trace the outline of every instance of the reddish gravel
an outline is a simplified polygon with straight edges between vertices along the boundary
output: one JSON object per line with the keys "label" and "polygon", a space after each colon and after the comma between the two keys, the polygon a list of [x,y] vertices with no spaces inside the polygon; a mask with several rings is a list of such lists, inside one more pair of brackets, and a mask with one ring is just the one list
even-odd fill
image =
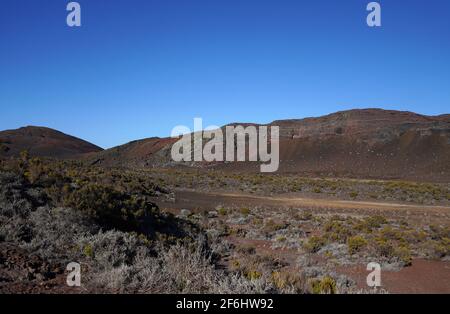
{"label": "reddish gravel", "polygon": [[[390,293],[399,294],[446,294],[450,293],[450,262],[430,260],[415,259],[410,267],[407,267],[397,272],[391,271],[382,271],[381,275],[382,287]],[[350,277],[357,282],[359,288],[363,289],[367,289],[366,281],[366,277],[369,273],[364,266],[358,266],[356,267],[348,267],[339,269],[340,272]]]}

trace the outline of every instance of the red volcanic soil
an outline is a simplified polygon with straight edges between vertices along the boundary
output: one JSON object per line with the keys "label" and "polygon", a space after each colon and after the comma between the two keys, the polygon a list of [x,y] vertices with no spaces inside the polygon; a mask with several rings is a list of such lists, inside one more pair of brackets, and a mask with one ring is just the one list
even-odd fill
{"label": "red volcanic soil", "polygon": [[[364,109],[339,112],[318,118],[273,121],[269,126],[280,126],[280,163],[279,172],[317,176],[398,179],[450,182],[450,115],[426,116],[408,112],[374,109]],[[225,170],[243,172],[259,172],[259,163],[249,162],[217,163],[213,164],[197,163],[173,163],[170,156],[170,149],[175,140],[171,139],[152,138],[133,142],[102,152],[96,156],[105,164],[136,167],[149,166],[175,166],[216,167]],[[243,126],[250,125],[243,122]]]}
{"label": "red volcanic soil", "polygon": [[14,293],[26,294],[32,293],[37,294],[45,293],[46,294],[59,294],[63,293],[68,294],[75,293],[77,294],[85,292],[82,288],[72,287],[68,287],[66,283],[67,274],[65,271],[65,266],[50,263],[42,259],[36,255],[31,255],[25,250],[8,243],[0,243],[0,294],[16,294]]}
{"label": "red volcanic soil", "polygon": [[280,125],[282,137],[280,147],[281,171],[290,172],[311,172],[321,175],[328,174],[342,176],[353,176],[371,178],[396,178],[416,180],[449,181],[450,177],[450,120],[448,115],[432,117],[424,116],[409,112],[388,111],[375,109],[366,109],[341,112],[318,118],[309,118],[301,120],[274,121],[271,125]]}
{"label": "red volcanic soil", "polygon": [[[426,116],[409,112],[375,109],[360,109],[333,113],[324,117],[274,121],[268,126],[280,126],[280,166],[277,172],[286,173],[293,173],[306,176],[344,177],[383,179],[401,179],[419,181],[450,182],[450,115]],[[0,156],[13,156],[26,149],[33,155],[67,158],[83,157],[94,163],[110,166],[137,167],[176,167],[185,166],[201,168],[213,167],[228,171],[247,172],[259,172],[259,162],[176,163],[171,160],[171,148],[176,139],[168,138],[151,138],[135,141],[103,151],[99,147],[81,140],[47,128],[27,127],[16,130],[0,132]],[[252,125],[243,122],[243,126]]]}
{"label": "red volcanic soil", "polygon": [[138,140],[97,153],[88,155],[87,158],[93,160],[93,162],[108,166],[134,166],[138,165],[143,166],[155,166],[163,164],[167,161],[170,161],[170,152],[172,144],[176,142],[176,139],[168,138],[159,138],[155,137],[146,139]]}
{"label": "red volcanic soil", "polygon": [[[390,293],[404,294],[408,293],[415,294],[421,294],[425,293],[434,294],[446,294],[450,293],[450,262],[416,259],[411,266],[404,268],[399,271],[381,271],[381,280],[382,288],[386,290]],[[369,273],[362,265],[357,267],[345,268],[339,271],[349,276],[357,282],[359,288],[367,290],[366,278]]]}
{"label": "red volcanic soil", "polygon": [[41,127],[30,126],[12,130],[0,131],[0,157],[18,156],[22,151],[27,150],[33,156],[61,158],[73,158],[81,154],[97,152],[102,151],[102,148],[80,139],[49,128]]}

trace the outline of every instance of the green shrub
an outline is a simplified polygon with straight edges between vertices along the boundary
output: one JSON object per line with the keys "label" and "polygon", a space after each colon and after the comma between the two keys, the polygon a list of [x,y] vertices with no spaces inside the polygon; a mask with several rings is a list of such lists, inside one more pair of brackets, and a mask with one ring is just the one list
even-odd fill
{"label": "green shrub", "polygon": [[86,244],[83,249],[83,252],[86,257],[92,258],[94,255],[94,253],[92,245],[88,244]]}
{"label": "green shrub", "polygon": [[336,283],[334,279],[329,276],[325,276],[321,281],[320,287],[322,292],[322,293],[329,294],[335,294],[337,289],[336,288]]}
{"label": "green shrub", "polygon": [[392,240],[405,241],[403,237],[403,233],[401,231],[393,229],[391,226],[386,226],[384,227],[379,232],[381,237],[387,239]]}
{"label": "green shrub", "polygon": [[309,281],[310,285],[311,291],[313,294],[321,294],[321,289],[320,285],[321,281],[318,279],[314,279]]}
{"label": "green shrub", "polygon": [[396,248],[395,247],[393,254],[396,257],[405,265],[403,266],[410,266],[412,263],[412,259],[411,252],[409,248],[405,246],[400,246]]}
{"label": "green shrub", "polygon": [[348,238],[347,242],[348,246],[349,254],[353,255],[354,254],[358,252],[364,247],[367,245],[367,241],[361,236],[358,235],[353,237]]}
{"label": "green shrub", "polygon": [[435,255],[439,258],[442,258],[450,255],[450,239],[448,238],[443,238],[442,240],[434,244],[433,247]]}
{"label": "green shrub", "polygon": [[115,228],[126,231],[135,231],[153,227],[150,223],[150,221],[158,211],[156,205],[139,196],[126,194],[116,191],[109,187],[102,186],[97,184],[88,184],[71,192],[64,201],[64,205],[78,210],[97,221],[100,225],[109,228]]}
{"label": "green shrub", "polygon": [[240,209],[240,213],[246,216],[248,216],[250,213],[250,209],[246,207],[244,207]]}
{"label": "green shrub", "polygon": [[288,272],[284,271],[282,272],[278,271],[274,271],[271,275],[271,280],[277,289],[281,290],[292,287],[294,288],[296,292],[302,292],[303,288],[303,278],[300,276],[295,272]]}
{"label": "green shrub", "polygon": [[226,216],[228,213],[227,209],[226,209],[222,207],[221,206],[218,210],[219,215],[224,216]]}
{"label": "green shrub", "polygon": [[341,243],[345,243],[347,240],[347,238],[353,234],[353,231],[349,228],[344,225],[343,222],[332,219],[325,224],[324,229],[326,233],[326,237],[331,241],[336,241]]}
{"label": "green shrub", "polygon": [[387,257],[389,258],[393,256],[394,252],[394,246],[389,242],[384,239],[378,238],[377,237],[374,244],[376,253],[381,256]]}
{"label": "green shrub", "polygon": [[269,220],[266,220],[263,231],[267,233],[275,232],[286,228],[288,225],[284,223],[277,223],[273,220],[271,219],[267,219]]}
{"label": "green shrub", "polygon": [[382,225],[387,223],[387,219],[384,217],[379,215],[375,215],[377,216],[368,217],[364,219],[365,224],[366,226],[369,230],[374,229],[380,228],[381,226]]}
{"label": "green shrub", "polygon": [[313,236],[309,238],[307,242],[303,244],[304,249],[309,252],[311,253],[315,253],[319,251],[326,243],[325,239],[321,237],[315,236]]}
{"label": "green shrub", "polygon": [[429,226],[430,230],[432,239],[440,241],[441,240],[445,238],[450,238],[450,227],[443,227],[436,225],[431,225]]}
{"label": "green shrub", "polygon": [[336,284],[335,280],[331,277],[330,276],[326,276],[320,280],[318,279],[313,280],[310,282],[311,288],[313,294],[336,294],[337,291]]}
{"label": "green shrub", "polygon": [[251,270],[245,273],[245,277],[249,280],[256,280],[260,278],[261,278],[262,274],[258,271],[254,270]]}

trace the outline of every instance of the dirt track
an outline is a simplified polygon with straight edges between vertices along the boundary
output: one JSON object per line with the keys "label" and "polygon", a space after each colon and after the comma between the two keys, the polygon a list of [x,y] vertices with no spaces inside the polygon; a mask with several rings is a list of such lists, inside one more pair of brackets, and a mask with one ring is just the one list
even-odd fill
{"label": "dirt track", "polygon": [[400,213],[404,213],[410,215],[433,215],[450,218],[450,206],[436,206],[412,204],[405,204],[382,202],[358,201],[340,200],[300,197],[293,195],[265,196],[240,193],[220,192],[200,192],[192,190],[180,190],[176,192],[176,201],[174,207],[178,208],[199,209],[212,209],[218,205],[252,206],[285,207],[293,207],[317,209],[335,210],[339,212],[346,211],[382,211]]}
{"label": "dirt track", "polygon": [[[255,195],[236,192],[208,192],[183,189],[176,191],[176,203],[164,203],[161,207],[178,213],[181,208],[189,209],[194,212],[214,210],[217,206],[234,207],[259,207],[266,208],[275,214],[288,208],[310,209],[317,213],[332,215],[336,213],[354,216],[374,215],[381,213],[385,216],[397,219],[406,219],[410,222],[415,221],[418,225],[436,222],[440,224],[448,224],[450,220],[450,206],[429,206],[416,204],[363,201],[355,201],[305,197],[293,194],[287,194],[272,196]],[[414,259],[411,266],[398,271],[383,271],[383,288],[392,293],[450,293],[450,262],[432,260]],[[229,241],[237,245],[252,245],[260,252],[273,255],[291,264],[295,262],[298,255],[297,250],[273,249],[269,241],[254,240],[245,238],[229,237]],[[358,288],[366,290],[365,280],[368,273],[363,265],[345,267],[339,267],[338,272],[345,274],[357,282]]]}

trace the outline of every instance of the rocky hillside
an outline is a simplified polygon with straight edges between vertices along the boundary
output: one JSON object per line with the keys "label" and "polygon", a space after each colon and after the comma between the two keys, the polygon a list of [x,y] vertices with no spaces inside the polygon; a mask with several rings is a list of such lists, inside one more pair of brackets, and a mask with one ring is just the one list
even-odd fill
{"label": "rocky hillside", "polygon": [[439,180],[448,181],[450,177],[450,119],[448,115],[432,117],[408,112],[389,111],[373,109],[340,112],[319,118],[311,118],[300,120],[275,121],[271,125],[279,125],[281,129],[282,139],[280,146],[281,164],[282,171],[295,172],[309,172],[321,174],[332,174],[365,177],[401,178],[419,180]]}
{"label": "rocky hillside", "polygon": [[[362,109],[339,112],[316,118],[275,121],[267,125],[280,127],[280,163],[279,172],[311,176],[401,179],[424,181],[450,182],[450,115],[426,116],[414,113],[379,109]],[[186,166],[200,168],[208,168],[212,167],[227,171],[252,172],[259,171],[259,164],[254,162],[212,163],[173,163],[171,157],[171,148],[176,139],[168,138],[150,138],[135,141],[106,150],[84,141],[51,129],[36,127],[26,127],[20,129],[0,132],[0,157],[17,156],[22,150],[28,150],[31,156],[44,156],[60,158],[82,158],[93,164],[134,168],[147,167],[177,167]],[[245,126],[250,124],[241,123]]]}
{"label": "rocky hillside", "polygon": [[[280,172],[286,172],[317,176],[340,176],[372,178],[392,178],[450,182],[450,115],[426,116],[413,113],[376,109],[363,109],[338,112],[323,117],[275,121],[269,124],[280,126]],[[144,140],[136,141],[95,154],[95,162],[111,165],[138,167],[158,166],[179,166],[171,162],[170,151],[173,139],[150,138]],[[241,163],[220,163],[213,166],[226,170],[235,171],[258,171],[259,167],[256,163],[239,162]],[[211,164],[192,164],[188,166],[203,167],[211,167]]]}
{"label": "rocky hillside", "polygon": [[22,151],[27,150],[33,156],[64,158],[72,158],[82,154],[102,151],[102,148],[80,139],[49,128],[32,126],[28,126],[13,130],[0,131],[0,157],[18,156]]}

